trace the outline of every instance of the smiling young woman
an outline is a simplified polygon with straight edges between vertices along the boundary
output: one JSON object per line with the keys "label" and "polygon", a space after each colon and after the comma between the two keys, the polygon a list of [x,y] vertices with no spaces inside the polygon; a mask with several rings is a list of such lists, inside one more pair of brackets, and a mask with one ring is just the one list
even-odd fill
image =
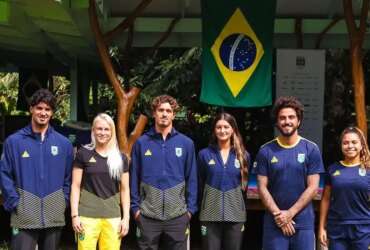
{"label": "smiling young woman", "polygon": [[212,139],[209,146],[199,152],[198,161],[198,166],[200,173],[200,185],[203,190],[203,195],[200,210],[200,214],[202,241],[202,247],[207,250],[214,249],[235,250],[240,249],[242,244],[244,225],[246,218],[246,211],[244,199],[247,183],[249,160],[249,156],[244,147],[242,138],[239,132],[237,124],[234,117],[227,113],[221,113],[214,119]]}
{"label": "smiling young woman", "polygon": [[[121,238],[125,236],[128,232],[129,226],[129,208],[130,204],[129,189],[128,164],[127,158],[119,152],[117,141],[114,122],[110,116],[106,114],[100,114],[95,117],[92,125],[91,144],[82,147],[77,153],[74,163],[72,178],[71,203],[71,208],[72,226],[78,237],[78,249],[96,249],[98,243],[100,249],[107,249],[116,250],[120,249]],[[123,215],[121,215],[121,209],[122,207]]]}
{"label": "smiling young woman", "polygon": [[356,127],[348,127],[342,132],[340,144],[343,156],[343,160],[329,166],[326,176],[326,182],[320,208],[319,238],[322,245],[329,247],[329,250],[341,250],[345,249],[358,250],[368,249],[370,245],[370,212],[369,201],[370,179],[370,152],[364,135],[360,129]]}

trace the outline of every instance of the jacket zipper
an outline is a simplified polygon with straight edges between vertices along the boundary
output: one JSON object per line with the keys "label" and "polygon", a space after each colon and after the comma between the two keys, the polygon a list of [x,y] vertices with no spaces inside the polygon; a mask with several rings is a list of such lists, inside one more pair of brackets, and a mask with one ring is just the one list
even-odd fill
{"label": "jacket zipper", "polygon": [[45,226],[44,213],[44,200],[45,199],[41,198],[41,220],[42,226]]}
{"label": "jacket zipper", "polygon": [[[220,156],[223,168],[222,180],[221,183],[223,184],[224,179],[226,172],[227,164],[229,160],[231,154],[230,150],[225,163],[224,162],[220,151],[219,156]],[[222,221],[226,220],[225,219],[225,210],[224,191],[222,191]]]}
{"label": "jacket zipper", "polygon": [[43,143],[44,142],[40,141],[40,179],[43,180],[44,178],[44,171],[43,156]]}
{"label": "jacket zipper", "polygon": [[[226,173],[225,174],[226,168],[227,167],[226,164],[227,164],[229,159],[228,159],[230,155],[230,151],[225,164],[224,162],[223,162],[221,154],[220,155],[222,161],[223,167],[222,181],[220,182],[223,184],[224,177]],[[224,196],[224,191],[222,191],[222,221],[226,220],[225,219],[225,211]]]}
{"label": "jacket zipper", "polygon": [[[222,191],[222,221],[223,221],[225,220],[224,216],[225,218],[225,213],[224,209],[225,211],[224,196],[224,191]],[[224,172],[222,176],[222,180],[221,183],[223,183],[225,173],[226,167],[225,163],[223,166],[223,172]]]}
{"label": "jacket zipper", "polygon": [[[162,218],[164,218],[165,212],[165,194],[164,190],[161,190],[162,194]],[[163,159],[165,159],[165,145],[164,140],[161,145],[162,155]],[[166,175],[166,160],[165,163],[164,163],[162,172],[163,176]]]}
{"label": "jacket zipper", "polygon": [[162,210],[162,218],[164,218],[165,206],[165,193],[162,189],[162,197],[163,201]]}
{"label": "jacket zipper", "polygon": [[40,210],[41,214],[41,222],[42,226],[45,226],[44,211],[44,199],[42,198],[44,195],[43,183],[44,175],[44,170],[43,153],[43,145],[44,145],[43,141],[40,141],[40,181],[40,189],[41,197],[40,198],[41,202],[41,206]]}

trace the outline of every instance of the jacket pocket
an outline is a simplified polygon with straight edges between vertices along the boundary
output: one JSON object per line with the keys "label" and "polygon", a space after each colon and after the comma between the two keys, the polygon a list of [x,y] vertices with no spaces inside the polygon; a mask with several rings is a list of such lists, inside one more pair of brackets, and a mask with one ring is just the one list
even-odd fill
{"label": "jacket pocket", "polygon": [[19,201],[17,207],[11,215],[11,226],[21,228],[38,228],[42,227],[41,212],[41,199],[33,194],[18,188],[19,197]]}
{"label": "jacket pocket", "polygon": [[141,201],[140,206],[140,210],[141,214],[148,217],[157,219],[161,219],[161,215],[163,214],[163,191],[144,183],[143,184],[142,182],[140,187],[145,196]]}
{"label": "jacket pocket", "polygon": [[65,224],[65,215],[66,204],[64,194],[62,189],[59,190],[54,192],[50,194],[43,199],[43,210],[44,222],[46,226],[60,226]]}
{"label": "jacket pocket", "polygon": [[164,217],[168,219],[174,218],[184,214],[187,210],[187,207],[185,195],[185,182],[182,182],[177,185],[164,191]]}

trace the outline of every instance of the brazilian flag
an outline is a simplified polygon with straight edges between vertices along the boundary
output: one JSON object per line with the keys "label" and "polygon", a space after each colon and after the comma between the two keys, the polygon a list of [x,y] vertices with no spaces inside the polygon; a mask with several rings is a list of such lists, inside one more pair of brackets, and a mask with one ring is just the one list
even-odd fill
{"label": "brazilian flag", "polygon": [[272,47],[276,1],[274,0],[202,0],[202,29],[203,39],[202,43],[203,47],[202,64],[202,80],[201,101],[211,104],[234,107],[254,107],[271,105],[272,93],[271,94],[272,62]]}

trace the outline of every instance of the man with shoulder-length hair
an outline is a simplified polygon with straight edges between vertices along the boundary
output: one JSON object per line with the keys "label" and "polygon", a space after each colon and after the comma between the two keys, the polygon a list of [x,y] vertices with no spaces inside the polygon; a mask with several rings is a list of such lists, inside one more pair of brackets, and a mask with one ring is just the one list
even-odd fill
{"label": "man with shoulder-length hair", "polygon": [[64,214],[66,206],[69,202],[73,153],[72,145],[67,139],[52,128],[49,123],[55,109],[56,99],[47,89],[40,89],[32,95],[30,105],[31,121],[29,125],[11,135],[6,139],[3,152],[0,176],[5,209],[11,213],[12,240],[10,249],[17,250],[34,250],[37,244],[40,249],[57,250],[62,229],[65,224]]}
{"label": "man with shoulder-length hair", "polygon": [[275,124],[280,133],[277,138],[261,146],[256,159],[254,166],[258,176],[258,186],[260,197],[262,201],[267,209],[264,220],[263,250],[315,250],[314,224],[314,213],[312,205],[312,200],[316,194],[319,185],[320,173],[324,172],[323,163],[319,149],[316,144],[298,135],[298,129],[301,124],[303,117],[303,105],[294,97],[281,97],[276,100],[272,113]]}
{"label": "man with shoulder-length hair", "polygon": [[[197,174],[194,147],[192,140],[174,129],[173,122],[178,105],[173,97],[166,95],[155,97],[152,103],[152,110],[155,126],[138,139],[133,148],[130,172],[131,206],[137,225],[138,244],[140,249],[170,249],[175,250],[186,249],[186,242],[189,231],[188,226],[191,217],[197,210]],[[166,246],[159,246],[160,240]]]}

